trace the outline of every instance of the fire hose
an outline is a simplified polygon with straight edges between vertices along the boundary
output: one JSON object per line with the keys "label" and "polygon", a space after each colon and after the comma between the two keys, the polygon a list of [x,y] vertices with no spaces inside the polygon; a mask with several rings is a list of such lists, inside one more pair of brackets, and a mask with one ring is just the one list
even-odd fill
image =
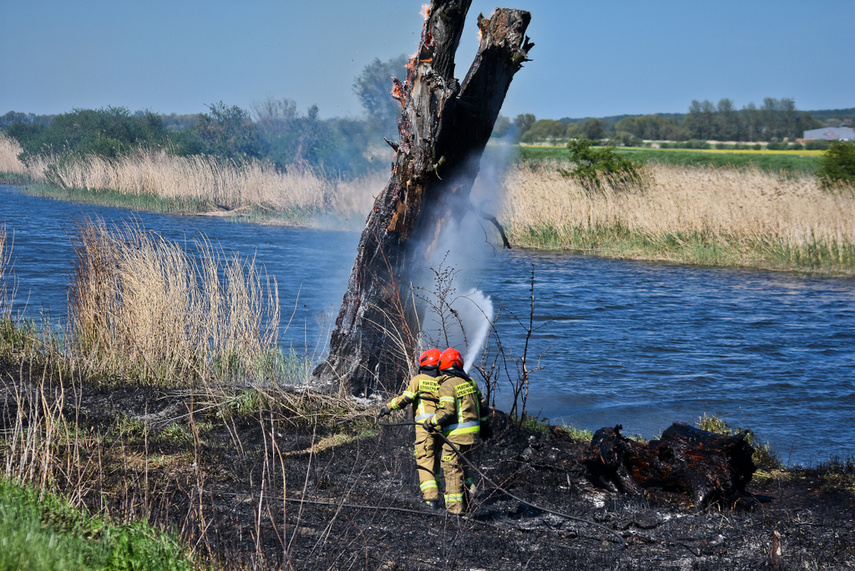
{"label": "fire hose", "polygon": [[450,447],[465,464],[471,468],[486,482],[492,486],[496,490],[519,502],[532,508],[564,518],[573,521],[598,528],[611,534],[617,537],[623,548],[627,547],[623,537],[615,531],[601,524],[587,519],[574,516],[549,508],[537,505],[522,498],[510,492],[499,485],[488,477],[476,466],[443,434],[441,430],[436,430],[432,426],[412,421],[407,422],[387,423],[380,422],[380,415],[375,420],[378,426],[385,427],[414,426],[420,425],[424,427],[433,434],[435,434],[446,444]]}

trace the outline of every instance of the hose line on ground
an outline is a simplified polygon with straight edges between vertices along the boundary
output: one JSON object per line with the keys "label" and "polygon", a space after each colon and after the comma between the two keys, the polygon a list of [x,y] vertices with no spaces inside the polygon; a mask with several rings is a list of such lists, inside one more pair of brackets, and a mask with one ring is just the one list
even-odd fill
{"label": "hose line on ground", "polygon": [[[428,429],[440,437],[461,459],[465,463],[479,474],[481,478],[496,489],[513,499],[535,509],[561,517],[570,520],[588,525],[598,528],[611,534],[618,538],[623,548],[626,548],[626,541],[619,533],[603,525],[591,520],[574,516],[555,510],[534,504],[510,492],[496,483],[487,476],[464,455],[441,431]],[[422,423],[412,422],[384,423],[380,422],[379,417],[375,421],[380,427],[417,426],[426,426]]]}

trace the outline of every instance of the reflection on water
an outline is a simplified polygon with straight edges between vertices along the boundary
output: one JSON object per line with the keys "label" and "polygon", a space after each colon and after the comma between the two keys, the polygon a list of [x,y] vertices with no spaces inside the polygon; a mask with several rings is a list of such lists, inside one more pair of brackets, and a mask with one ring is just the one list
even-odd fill
{"label": "reflection on water", "polygon": [[[530,368],[539,360],[542,369],[533,373],[527,408],[533,414],[588,429],[623,424],[625,433],[654,437],[674,421],[695,422],[703,413],[721,415],[731,426],[752,428],[762,441],[769,441],[787,463],[811,464],[835,456],[855,456],[852,422],[855,417],[855,280],[757,271],[688,267],[498,249],[481,269],[474,284],[492,299],[497,315],[496,328],[507,351],[519,355],[528,323],[532,263],[535,271],[535,330],[528,355]],[[202,232],[224,249],[255,257],[278,281],[283,320],[282,343],[313,354],[322,351],[330,324],[339,306],[356,249],[357,234],[238,224],[219,219],[136,213],[144,226],[176,241],[191,240]],[[63,318],[73,253],[67,236],[73,233],[75,217],[99,216],[110,222],[130,219],[128,211],[58,202],[22,196],[9,187],[0,187],[0,221],[14,237],[14,267],[18,282],[15,306],[36,317],[43,311]],[[508,408],[509,384],[503,379],[498,400],[501,408]]]}

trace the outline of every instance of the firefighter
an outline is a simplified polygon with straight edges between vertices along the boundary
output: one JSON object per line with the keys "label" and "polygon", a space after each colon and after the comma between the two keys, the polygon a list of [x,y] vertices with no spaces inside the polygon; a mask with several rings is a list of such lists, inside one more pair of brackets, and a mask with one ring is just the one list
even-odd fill
{"label": "firefighter", "polygon": [[437,405],[439,385],[437,378],[441,352],[434,347],[422,353],[419,358],[419,373],[412,378],[402,395],[398,396],[382,407],[379,417],[387,415],[393,410],[401,410],[411,403],[415,424],[415,455],[422,497],[426,504],[432,508],[439,508],[439,491],[436,479],[440,468],[439,458],[438,454],[442,444],[440,437],[436,432],[425,428],[424,422],[433,417]]}
{"label": "firefighter", "polygon": [[[481,423],[486,421],[487,408],[476,382],[466,375],[463,369],[463,359],[459,352],[452,348],[448,348],[440,355],[440,375],[439,401],[436,412],[427,422],[429,427],[441,430],[448,442],[443,442],[441,460],[441,464],[445,480],[445,505],[448,512],[459,515],[466,511],[471,500],[469,492],[474,483],[471,469],[461,456],[466,457],[472,448],[479,443],[481,436]],[[485,437],[488,426],[484,425]]]}

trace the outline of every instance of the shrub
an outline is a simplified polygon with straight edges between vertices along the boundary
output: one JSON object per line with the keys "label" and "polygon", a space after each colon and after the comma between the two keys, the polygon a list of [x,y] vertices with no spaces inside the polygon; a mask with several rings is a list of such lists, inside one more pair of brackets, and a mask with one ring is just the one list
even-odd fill
{"label": "shrub", "polygon": [[832,186],[838,183],[855,183],[855,141],[840,141],[832,143],[822,158],[820,166],[816,173],[823,185],[827,187]]}
{"label": "shrub", "polygon": [[571,170],[560,168],[558,170],[562,176],[579,180],[588,191],[600,191],[604,179],[608,180],[613,188],[624,190],[633,185],[640,185],[643,181],[643,176],[639,165],[628,158],[616,155],[613,151],[614,147],[609,146],[595,149],[592,141],[585,139],[576,139],[567,144],[570,154],[570,159],[574,165]]}
{"label": "shrub", "polygon": [[805,142],[805,150],[827,150],[830,145],[830,141],[824,140],[813,140]]}

